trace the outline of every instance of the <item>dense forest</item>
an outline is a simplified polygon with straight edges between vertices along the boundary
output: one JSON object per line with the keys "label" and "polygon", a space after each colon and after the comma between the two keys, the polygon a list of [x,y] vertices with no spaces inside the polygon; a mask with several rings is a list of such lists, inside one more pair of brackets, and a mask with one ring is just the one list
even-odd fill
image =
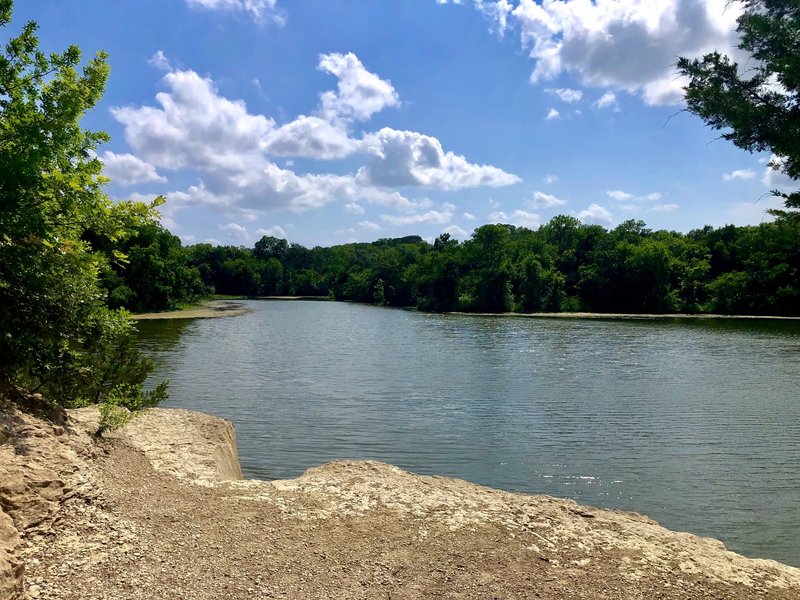
{"label": "dense forest", "polygon": [[143,224],[120,248],[128,260],[108,268],[103,278],[111,305],[136,311],[169,309],[211,293],[253,296],[285,295],[324,296],[336,299],[436,311],[508,312],[577,311],[643,313],[705,313],[783,315],[800,315],[800,220],[783,218],[756,226],[705,227],[685,234],[672,231],[652,231],[641,221],[629,220],[610,230],[598,225],[586,225],[571,216],[560,215],[535,230],[494,223],[477,228],[469,239],[461,243],[444,233],[431,243],[414,236],[311,249],[273,237],[262,237],[252,248],[201,244],[183,247],[178,238],[156,223]]}

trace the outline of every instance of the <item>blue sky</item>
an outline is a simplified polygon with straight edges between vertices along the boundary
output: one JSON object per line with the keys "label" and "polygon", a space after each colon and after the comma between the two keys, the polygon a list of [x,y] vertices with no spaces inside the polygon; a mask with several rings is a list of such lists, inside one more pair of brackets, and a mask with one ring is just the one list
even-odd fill
{"label": "blue sky", "polygon": [[611,227],[629,218],[643,219],[650,227],[686,231],[706,225],[753,224],[767,219],[763,211],[778,204],[764,193],[789,182],[766,166],[769,155],[750,155],[721,140],[695,117],[681,111],[679,81],[672,66],[678,55],[696,55],[710,50],[735,51],[735,21],[739,8],[722,0],[449,0],[146,0],[115,2],[92,0],[17,0],[14,21],[1,35],[5,40],[28,20],[39,22],[42,48],[53,52],[77,43],[88,56],[101,49],[109,53],[112,73],[103,102],[86,118],[86,127],[108,131],[113,140],[98,152],[112,181],[107,190],[113,199],[167,197],[162,223],[187,243],[208,241],[249,246],[266,233],[311,246],[416,234],[431,239],[445,230],[464,240],[479,224],[499,222],[535,227],[559,213]]}

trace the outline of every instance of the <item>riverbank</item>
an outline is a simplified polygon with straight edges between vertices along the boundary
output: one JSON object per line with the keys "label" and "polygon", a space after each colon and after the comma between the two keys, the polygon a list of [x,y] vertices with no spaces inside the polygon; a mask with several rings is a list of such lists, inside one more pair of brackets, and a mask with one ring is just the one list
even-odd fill
{"label": "riverbank", "polygon": [[234,316],[245,314],[250,311],[243,303],[229,300],[211,300],[189,308],[172,311],[134,314],[131,316],[135,320],[151,320],[184,319],[211,318]]}
{"label": "riverbank", "polygon": [[128,427],[100,441],[91,435],[98,415],[94,409],[71,411],[67,421],[60,425],[6,408],[0,418],[0,598],[96,599],[171,598],[484,598],[488,597],[601,598],[796,598],[800,585],[800,570],[771,561],[748,559],[727,551],[719,541],[666,530],[648,518],[636,514],[597,509],[554,498],[507,493],[448,478],[417,476],[383,463],[339,461],[309,470],[298,479],[282,481],[241,481],[232,426],[221,419],[187,411],[155,409],[135,419]]}
{"label": "riverbank", "polygon": [[674,320],[696,319],[711,320],[777,320],[800,321],[800,317],[789,316],[751,315],[736,315],[693,313],[605,313],[583,312],[537,313],[517,313],[511,312],[497,313],[450,312],[445,314],[493,317],[510,317],[552,319],[583,319],[606,320]]}

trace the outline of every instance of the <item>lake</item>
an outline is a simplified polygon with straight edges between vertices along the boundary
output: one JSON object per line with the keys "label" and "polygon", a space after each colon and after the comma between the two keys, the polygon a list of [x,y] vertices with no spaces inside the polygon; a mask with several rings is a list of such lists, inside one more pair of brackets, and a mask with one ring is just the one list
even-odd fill
{"label": "lake", "polygon": [[734,320],[589,320],[439,315],[344,303],[297,301],[250,301],[251,313],[240,317],[199,320],[144,321],[138,324],[144,349],[158,364],[152,380],[170,379],[170,400],[163,406],[205,411],[235,422],[244,475],[265,479],[296,477],[307,468],[338,458],[382,460],[417,473],[447,475],[502,489],[572,498],[587,504],[643,512],[669,528],[719,538],[734,552],[800,565],[800,321]]}

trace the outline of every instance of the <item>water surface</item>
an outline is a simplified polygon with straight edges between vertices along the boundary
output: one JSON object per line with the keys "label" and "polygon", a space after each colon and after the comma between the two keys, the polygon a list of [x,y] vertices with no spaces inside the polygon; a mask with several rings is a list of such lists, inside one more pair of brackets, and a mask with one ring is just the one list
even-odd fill
{"label": "water surface", "polygon": [[343,303],[251,301],[252,312],[242,317],[186,321],[148,321],[138,323],[145,349],[159,365],[153,379],[171,380],[169,406],[200,410],[229,418],[236,424],[241,462],[246,476],[269,479],[295,477],[307,468],[338,458],[383,460],[418,473],[450,475],[498,488],[574,498],[584,503],[645,513],[672,529],[716,537],[737,552],[800,566],[800,347],[800,323],[783,321],[653,320],[563,320],[437,315]]}

